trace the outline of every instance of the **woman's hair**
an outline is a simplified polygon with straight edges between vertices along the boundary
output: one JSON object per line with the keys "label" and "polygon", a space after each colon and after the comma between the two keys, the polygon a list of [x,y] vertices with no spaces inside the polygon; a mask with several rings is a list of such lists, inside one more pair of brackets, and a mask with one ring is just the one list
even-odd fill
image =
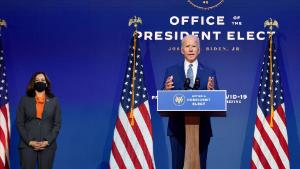
{"label": "woman's hair", "polygon": [[51,98],[55,96],[54,95],[51,91],[51,83],[47,75],[43,72],[35,72],[32,76],[27,87],[27,88],[26,92],[27,96],[31,97],[35,97],[35,92],[34,85],[36,76],[40,74],[43,74],[45,78],[47,85],[47,86],[45,90],[46,95]]}

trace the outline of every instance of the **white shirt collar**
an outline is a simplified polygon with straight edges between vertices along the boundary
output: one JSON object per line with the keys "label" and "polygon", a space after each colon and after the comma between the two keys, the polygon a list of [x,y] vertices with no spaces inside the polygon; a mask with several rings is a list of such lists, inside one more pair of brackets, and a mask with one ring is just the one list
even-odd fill
{"label": "white shirt collar", "polygon": [[192,63],[188,62],[185,58],[184,64],[185,70],[187,68],[188,70],[189,65],[192,64],[194,69],[195,66],[197,69],[198,65],[198,60],[197,59],[193,62]]}

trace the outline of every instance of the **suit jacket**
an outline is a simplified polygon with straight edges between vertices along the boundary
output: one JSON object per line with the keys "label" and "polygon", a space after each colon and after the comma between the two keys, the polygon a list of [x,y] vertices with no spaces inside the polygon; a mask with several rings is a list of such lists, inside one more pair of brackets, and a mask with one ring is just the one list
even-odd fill
{"label": "suit jacket", "polygon": [[55,97],[52,98],[46,97],[43,114],[42,115],[42,119],[36,119],[36,103],[34,97],[23,96],[20,101],[18,109],[17,108],[16,126],[19,132],[21,138],[20,141],[19,148],[28,148],[29,141],[42,141],[47,140],[49,144],[49,148],[56,149],[56,138],[58,134],[61,127],[61,112],[59,104]]}
{"label": "suit jacket", "polygon": [[[172,75],[173,77],[174,86],[173,90],[184,90],[185,76],[184,68],[184,64],[182,61],[182,63],[172,66],[167,69],[165,74],[164,83],[168,77]],[[169,117],[168,128],[168,135],[177,137],[181,140],[185,138],[185,131],[184,116],[182,115],[176,115]],[[214,77],[215,81],[215,89],[218,89],[217,79],[216,78],[216,74],[214,70],[204,66],[204,65],[199,62],[198,61],[198,66],[196,78],[197,76],[200,80],[200,85],[199,90],[207,90],[207,85],[209,76]],[[212,134],[210,118],[209,116],[201,116],[200,121],[200,131],[201,142],[206,142],[208,143]]]}

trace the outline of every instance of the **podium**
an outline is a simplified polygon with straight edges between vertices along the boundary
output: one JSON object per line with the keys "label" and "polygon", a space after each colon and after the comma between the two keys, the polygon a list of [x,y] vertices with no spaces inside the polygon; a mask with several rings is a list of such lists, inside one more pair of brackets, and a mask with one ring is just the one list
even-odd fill
{"label": "podium", "polygon": [[226,90],[168,90],[170,91],[162,90],[158,90],[157,93],[157,111],[159,111],[161,116],[170,116],[178,114],[184,114],[185,126],[185,150],[184,165],[184,169],[200,169],[200,161],[199,142],[200,138],[199,133],[200,121],[201,115],[217,116],[226,116],[227,107],[226,98]]}

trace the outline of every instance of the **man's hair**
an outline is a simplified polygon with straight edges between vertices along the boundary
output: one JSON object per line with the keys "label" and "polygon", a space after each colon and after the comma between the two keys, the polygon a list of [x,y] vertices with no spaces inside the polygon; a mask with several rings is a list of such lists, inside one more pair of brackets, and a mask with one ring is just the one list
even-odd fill
{"label": "man's hair", "polygon": [[194,38],[198,44],[199,49],[200,47],[200,40],[198,36],[194,35],[186,35],[186,37],[185,35],[181,41],[181,48],[183,48],[184,42],[185,42],[187,38]]}

